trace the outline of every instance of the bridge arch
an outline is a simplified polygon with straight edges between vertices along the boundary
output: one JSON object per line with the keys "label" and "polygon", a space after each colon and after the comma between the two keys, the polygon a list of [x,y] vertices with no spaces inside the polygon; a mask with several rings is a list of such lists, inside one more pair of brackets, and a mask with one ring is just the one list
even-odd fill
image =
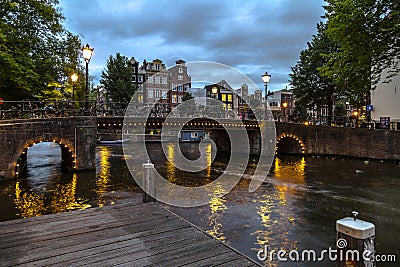
{"label": "bridge arch", "polygon": [[284,133],[280,135],[279,135],[276,142],[276,154],[304,154],[305,152],[305,146],[303,141],[296,135],[292,133]]}
{"label": "bridge arch", "polygon": [[76,161],[76,155],[74,147],[72,143],[67,140],[55,137],[50,139],[46,139],[42,137],[37,136],[29,139],[16,151],[20,151],[19,155],[15,163],[15,173],[14,171],[16,177],[20,177],[22,173],[26,170],[27,164],[27,158],[28,150],[35,145],[41,143],[46,142],[50,142],[57,143],[59,146],[61,151],[62,167],[68,169],[73,172],[77,168]]}

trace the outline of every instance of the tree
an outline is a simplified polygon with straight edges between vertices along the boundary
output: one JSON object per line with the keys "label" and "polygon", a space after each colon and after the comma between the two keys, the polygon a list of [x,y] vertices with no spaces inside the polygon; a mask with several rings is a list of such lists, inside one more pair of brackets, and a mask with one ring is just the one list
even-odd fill
{"label": "tree", "polygon": [[182,98],[182,102],[184,102],[188,100],[193,99],[193,97],[191,93],[186,92],[183,96]]}
{"label": "tree", "polygon": [[62,24],[64,18],[57,7],[58,0],[39,1],[31,0],[14,1],[8,0],[0,2],[0,91],[1,97],[11,100],[32,99],[43,99],[64,97],[54,84],[64,84],[71,73],[75,70],[79,63],[79,57],[81,44],[79,38],[65,29]]}
{"label": "tree", "polygon": [[[333,94],[337,89],[332,79],[321,75],[318,69],[326,65],[327,59],[322,55],[332,53],[337,50],[338,46],[329,39],[326,33],[326,25],[320,22],[317,26],[317,34],[313,36],[312,42],[307,43],[307,48],[300,53],[300,58],[296,65],[290,69],[293,71],[289,75],[290,79],[290,83],[293,88],[295,97],[299,100],[296,101],[296,106],[303,106],[309,109],[313,109],[316,107],[317,111],[327,104],[329,112],[332,112],[332,98]],[[329,113],[328,120],[330,120],[331,117]]]}
{"label": "tree", "polygon": [[[327,54],[328,63],[319,69],[324,76],[332,78],[337,86],[348,89],[355,95],[361,96],[376,86],[377,82],[383,79],[390,80],[390,78],[400,71],[400,67],[398,63],[400,51],[400,2],[396,0],[327,0],[328,5],[325,6],[327,23],[327,33],[330,39],[340,45],[339,50]],[[389,77],[381,77],[382,70],[389,70]]]}
{"label": "tree", "polygon": [[137,88],[132,80],[134,73],[134,69],[129,60],[126,56],[123,56],[118,52],[115,57],[109,55],[109,59],[107,60],[106,67],[102,72],[100,81],[106,90],[108,98],[115,102],[120,102],[119,107],[125,109],[129,103],[135,92]]}

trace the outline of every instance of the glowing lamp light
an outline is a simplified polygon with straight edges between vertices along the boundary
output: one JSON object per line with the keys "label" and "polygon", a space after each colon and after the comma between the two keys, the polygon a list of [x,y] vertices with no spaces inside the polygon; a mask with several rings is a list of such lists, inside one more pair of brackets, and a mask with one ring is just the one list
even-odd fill
{"label": "glowing lamp light", "polygon": [[89,46],[89,44],[86,45],[86,46],[82,48],[82,51],[84,59],[88,64],[92,56],[94,49]]}
{"label": "glowing lamp light", "polygon": [[262,76],[262,78],[263,82],[267,84],[267,82],[268,84],[271,78],[271,75],[266,71]]}
{"label": "glowing lamp light", "polygon": [[78,74],[74,73],[71,75],[71,81],[74,83],[78,81],[78,76],[79,78]]}

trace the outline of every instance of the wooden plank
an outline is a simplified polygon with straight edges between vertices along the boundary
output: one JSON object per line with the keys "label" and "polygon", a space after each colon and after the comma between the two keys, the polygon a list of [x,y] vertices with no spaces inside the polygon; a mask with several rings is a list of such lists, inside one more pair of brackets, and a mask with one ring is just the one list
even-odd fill
{"label": "wooden plank", "polygon": [[67,266],[73,265],[104,266],[114,265],[129,266],[207,266],[220,264],[246,266],[258,265],[236,251],[220,243],[178,216],[155,203],[148,203],[132,202],[100,208],[95,208],[83,211],[76,211],[33,218],[10,221],[0,223],[0,234],[2,238],[0,245],[0,266],[11,266],[15,265],[24,266],[62,265]]}

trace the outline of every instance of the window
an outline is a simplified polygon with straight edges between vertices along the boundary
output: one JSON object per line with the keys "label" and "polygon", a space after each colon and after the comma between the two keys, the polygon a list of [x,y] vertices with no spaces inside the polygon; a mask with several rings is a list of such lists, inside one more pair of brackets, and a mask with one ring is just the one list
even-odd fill
{"label": "window", "polygon": [[178,85],[178,91],[181,92],[183,91],[182,85]]}
{"label": "window", "polygon": [[182,95],[178,95],[178,103],[182,103]]}
{"label": "window", "polygon": [[176,94],[174,94],[172,99],[172,103],[177,103],[178,99]]}
{"label": "window", "polygon": [[133,82],[136,82],[136,76],[133,76],[132,79]]}
{"label": "window", "polygon": [[228,94],[228,102],[232,102],[232,94]]}
{"label": "window", "polygon": [[223,105],[223,109],[226,110],[227,108],[227,104],[225,102]]}
{"label": "window", "polygon": [[171,86],[172,91],[176,91],[177,87],[176,89],[176,84],[174,83],[172,83]]}
{"label": "window", "polygon": [[141,95],[138,95],[138,102],[143,102],[143,95],[139,94]]}
{"label": "window", "polygon": [[183,73],[183,69],[181,67],[178,69],[179,73]]}
{"label": "window", "polygon": [[167,94],[168,90],[162,90],[162,99],[167,99]]}
{"label": "window", "polygon": [[226,94],[221,94],[221,101],[226,102]]}
{"label": "window", "polygon": [[187,92],[190,87],[190,84],[185,84],[184,87],[184,92]]}
{"label": "window", "polygon": [[160,91],[159,90],[155,90],[155,98],[158,98],[156,99],[160,98]]}
{"label": "window", "polygon": [[138,82],[141,83],[143,82],[143,76],[139,75],[138,78]]}
{"label": "window", "polygon": [[163,84],[163,77],[159,77],[160,84]]}
{"label": "window", "polygon": [[198,138],[198,133],[196,132],[191,132],[191,138]]}
{"label": "window", "polygon": [[183,80],[183,75],[178,75],[178,80]]}
{"label": "window", "polygon": [[148,96],[149,98],[153,98],[153,90],[148,90]]}

